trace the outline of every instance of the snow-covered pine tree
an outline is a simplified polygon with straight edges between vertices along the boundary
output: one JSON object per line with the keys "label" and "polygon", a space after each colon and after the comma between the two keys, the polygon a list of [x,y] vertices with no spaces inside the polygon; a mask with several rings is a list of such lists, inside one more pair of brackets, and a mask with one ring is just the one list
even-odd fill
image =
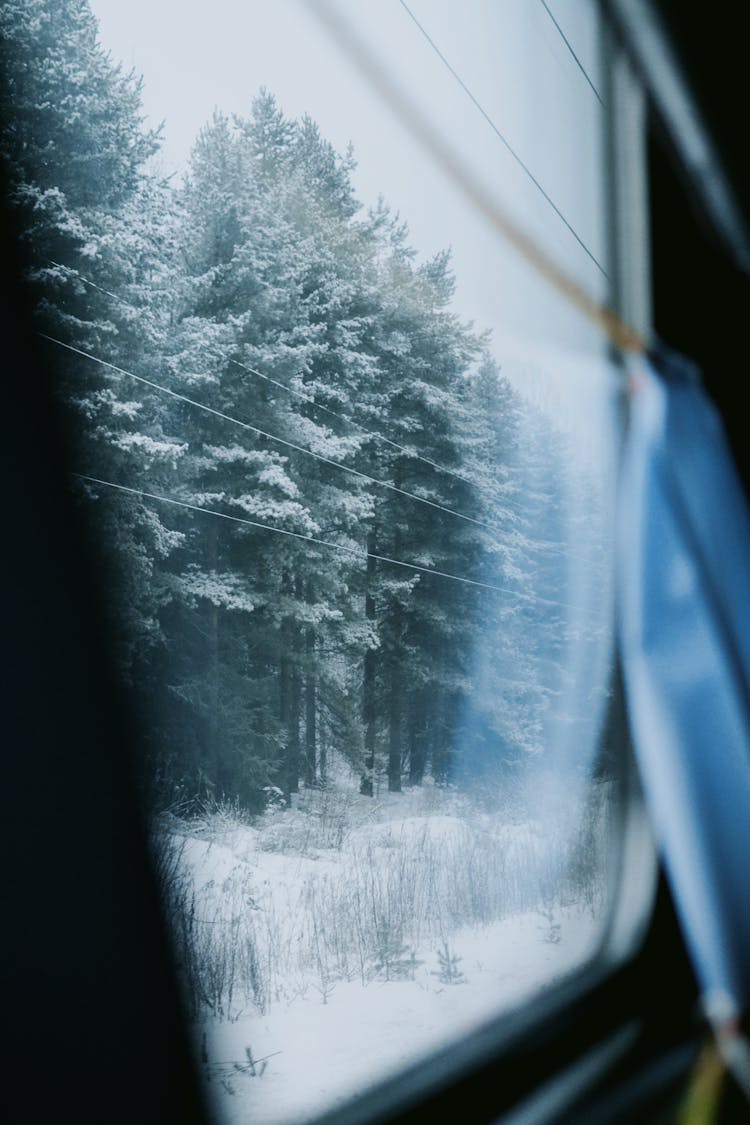
{"label": "snow-covered pine tree", "polygon": [[[191,500],[277,529],[342,542],[342,555],[270,531],[206,524],[205,516],[192,519],[191,548],[182,581],[188,611],[204,611],[203,631],[211,638],[205,666],[199,677],[188,659],[181,695],[191,695],[215,748],[204,755],[220,789],[237,780],[252,760],[255,791],[279,783],[288,795],[297,790],[301,776],[311,785],[320,777],[319,735],[324,714],[330,726],[351,730],[345,658],[348,626],[354,627],[355,611],[346,578],[353,567],[351,529],[367,505],[356,479],[303,453],[304,448],[338,462],[358,445],[317,420],[319,412],[309,401],[313,357],[324,349],[321,311],[332,298],[322,296],[327,282],[338,289],[348,256],[336,255],[335,236],[346,225],[352,207],[340,210],[341,183],[334,175],[335,197],[326,196],[333,158],[324,143],[318,165],[330,174],[309,179],[303,172],[314,156],[315,132],[284,120],[269,95],[261,93],[247,118],[229,122],[217,115],[197,142],[185,193],[185,260],[190,271],[189,300],[177,328],[171,366],[174,386],[199,388],[201,401],[255,427],[252,431],[195,411],[185,420],[191,436],[191,454],[186,464]],[[227,740],[228,717],[239,698],[256,702],[245,715],[245,737]],[[230,679],[225,660],[246,682],[224,698]]]}
{"label": "snow-covered pine tree", "polygon": [[493,528],[485,534],[482,579],[503,588],[482,598],[485,612],[481,628],[476,630],[469,687],[461,718],[459,778],[462,784],[495,782],[500,786],[541,756],[561,692],[564,669],[564,649],[568,623],[565,593],[566,556],[564,507],[570,461],[562,437],[548,417],[523,399],[487,358],[466,384],[465,466],[481,493],[486,522]]}
{"label": "snow-covered pine tree", "polygon": [[[382,308],[370,346],[376,359],[376,384],[363,402],[380,427],[401,449],[378,442],[369,451],[375,474],[404,492],[380,492],[369,532],[377,553],[460,575],[473,573],[479,541],[473,511],[475,500],[471,484],[462,477],[456,418],[462,383],[482,343],[447,309],[453,283],[447,254],[417,268],[404,225],[382,206],[370,219],[382,246],[379,264]],[[377,658],[367,670],[373,680],[368,690],[378,701],[374,710],[383,716],[377,736],[387,744],[387,777],[390,790],[400,790],[405,768],[412,783],[421,781],[428,761],[434,777],[447,779],[457,700],[464,685],[466,646],[470,643],[475,598],[470,586],[378,563],[371,576],[370,596],[378,629]]]}
{"label": "snow-covered pine tree", "polygon": [[[531,594],[554,586],[559,489],[554,441],[498,376],[483,340],[451,313],[452,275],[447,252],[419,265],[404,223],[383,204],[363,215],[352,186],[353,154],[337,155],[310,118],[287,119],[271,94],[261,90],[246,118],[215,115],[196,140],[184,189],[172,189],[147,167],[159,139],[142,125],[139,82],[101,50],[87,0],[8,0],[0,17],[4,121],[1,145],[27,241],[40,328],[65,342],[246,423],[241,427],[73,353],[61,354],[61,390],[75,419],[80,469],[88,474],[207,507],[272,529],[233,523],[88,485],[112,581],[123,668],[150,715],[152,767],[168,789],[237,796],[256,808],[270,785],[287,793],[325,781],[328,752],[335,749],[361,771],[364,793],[383,775],[393,791],[428,774],[443,782],[476,758],[466,747],[487,743],[495,761],[538,748],[563,654],[564,621]],[[504,586],[502,595],[366,557],[367,551]],[[336,551],[293,536],[313,536],[339,546]]]}
{"label": "snow-covered pine tree", "polygon": [[[154,285],[166,252],[164,187],[145,167],[158,146],[158,135],[144,128],[140,104],[140,81],[115,63],[98,43],[96,22],[86,1],[9,0],[0,13],[0,61],[3,111],[0,146],[10,182],[11,196],[28,249],[28,279],[37,308],[39,330],[111,362],[133,367],[151,366],[161,313]],[[70,413],[80,471],[137,487],[146,476],[171,472],[183,446],[165,431],[149,400],[122,376],[74,353],[58,351],[53,355],[61,393]],[[153,582],[153,561],[172,552],[178,541],[152,508],[124,496],[88,489],[88,496],[97,498],[96,517],[104,563],[111,571],[118,596],[111,601],[123,668],[133,682],[136,652],[146,650],[157,636],[158,592]]]}

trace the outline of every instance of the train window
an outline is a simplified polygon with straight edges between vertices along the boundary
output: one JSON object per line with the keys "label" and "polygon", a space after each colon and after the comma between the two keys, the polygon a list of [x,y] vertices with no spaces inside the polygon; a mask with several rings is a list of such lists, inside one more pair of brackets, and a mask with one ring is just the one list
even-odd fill
{"label": "train window", "polygon": [[613,537],[622,386],[607,304],[643,329],[648,319],[638,93],[592,2],[268,4],[234,3],[160,5],[93,0],[61,5],[12,0],[2,18],[9,123],[3,136],[15,203],[29,240],[39,330],[57,366],[80,473],[71,487],[96,528],[122,683],[142,721],[141,769],[159,875],[201,1070],[221,1120],[299,1121],[312,1118],[590,965],[640,920],[643,899],[621,897],[629,795],[614,652]]}

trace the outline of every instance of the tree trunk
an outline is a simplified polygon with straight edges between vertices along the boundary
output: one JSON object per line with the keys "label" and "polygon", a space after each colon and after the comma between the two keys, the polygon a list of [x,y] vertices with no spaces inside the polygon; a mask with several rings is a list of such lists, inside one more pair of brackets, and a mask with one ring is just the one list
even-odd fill
{"label": "tree trunk", "polygon": [[[364,655],[363,684],[364,764],[364,770],[360,785],[361,794],[372,797],[374,793],[376,726],[375,680],[376,672],[376,654],[374,648],[368,647]],[[367,545],[368,555],[366,569],[365,615],[368,622],[375,622],[375,603],[372,591],[375,571],[375,559],[370,556],[375,552],[376,542],[374,532],[368,536]]]}
{"label": "tree trunk", "polygon": [[393,792],[400,792],[402,788],[401,716],[402,708],[402,690],[401,671],[395,658],[391,667],[390,688],[389,741],[388,772],[388,791]]}
{"label": "tree trunk", "polygon": [[[281,729],[286,735],[289,709],[289,698],[290,672],[286,641],[287,625],[285,621],[281,627],[281,648],[279,662],[279,717]],[[280,771],[280,781],[283,788],[285,804],[290,805],[290,791],[288,787],[288,774],[289,770],[288,755],[288,745],[284,745],[282,767]]]}
{"label": "tree trunk", "polygon": [[[282,620],[280,631],[279,680],[279,716],[282,729],[285,733],[285,746],[281,772],[281,779],[286,805],[291,805],[291,794],[298,791],[299,753],[299,716],[300,696],[299,673],[295,650],[296,630],[293,618],[289,615]],[[290,574],[286,570],[282,577],[281,590],[284,595],[291,595],[294,589]]]}
{"label": "tree trunk", "polygon": [[[209,601],[206,625],[206,686],[208,690],[206,736],[206,764],[205,779],[214,794],[220,794],[224,784],[224,772],[220,742],[220,679],[219,656],[219,612],[217,606]],[[217,571],[218,567],[218,536],[216,528],[212,526],[207,537],[207,563],[209,570]]]}
{"label": "tree trunk", "polygon": [[[393,605],[391,626],[392,632],[392,647],[390,654],[389,694],[390,698],[389,719],[388,790],[392,792],[400,792],[402,788],[402,754],[401,737],[403,694],[403,678],[401,632],[403,610],[397,599]],[[394,537],[394,557],[399,558],[401,550],[401,538],[398,526],[396,525]],[[394,474],[394,480],[398,487],[402,486],[400,474],[397,470]]]}
{"label": "tree trunk", "polygon": [[291,805],[291,794],[299,792],[300,758],[300,719],[301,697],[301,677],[298,663],[292,659],[290,665],[287,722],[287,803]]}
{"label": "tree trunk", "polygon": [[320,717],[318,727],[318,752],[319,760],[318,767],[319,787],[326,790],[328,785],[327,764],[327,741],[328,733]]}
{"label": "tree trunk", "polygon": [[409,786],[419,786],[423,782],[426,760],[426,742],[424,725],[422,692],[415,697],[410,715],[408,728],[409,748]]}
{"label": "tree trunk", "polygon": [[451,766],[453,727],[453,718],[455,710],[455,698],[444,691],[435,709],[437,716],[437,720],[433,746],[433,776],[436,783],[441,785],[446,784],[449,778]]}
{"label": "tree trunk", "polygon": [[314,787],[316,780],[317,753],[316,738],[317,687],[315,663],[315,632],[311,626],[306,631],[306,669],[305,692],[305,783],[307,787]]}

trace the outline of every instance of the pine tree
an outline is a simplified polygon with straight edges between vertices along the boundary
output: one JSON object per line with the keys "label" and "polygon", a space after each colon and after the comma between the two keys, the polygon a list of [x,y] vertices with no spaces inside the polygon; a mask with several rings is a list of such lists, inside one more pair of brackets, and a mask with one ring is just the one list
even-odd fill
{"label": "pine tree", "polygon": [[[102,52],[87,0],[9,0],[0,17],[4,121],[0,144],[29,246],[40,329],[114,367],[69,352],[62,355],[60,387],[74,422],[82,472],[249,521],[240,524],[88,484],[80,489],[102,530],[103,562],[112,570],[122,672],[152,718],[149,754],[163,791],[236,796],[255,808],[275,786],[290,800],[299,787],[325,784],[332,749],[360,772],[362,793],[373,794],[382,777],[393,792],[425,779],[448,782],[480,767],[539,754],[547,722],[586,723],[554,709],[568,642],[566,618],[551,596],[559,572],[564,490],[586,488],[563,471],[565,446],[498,374],[485,340],[451,313],[454,280],[448,251],[419,264],[404,222],[383,203],[363,214],[352,185],[353,154],[338,155],[310,118],[288,119],[270,92],[261,89],[246,117],[216,114],[197,137],[184,186],[176,190],[148,169],[159,138],[142,125],[139,81]],[[389,558],[499,586],[498,591],[388,563]],[[160,385],[209,409],[166,395]]]}
{"label": "pine tree", "polygon": [[[151,284],[164,252],[154,238],[163,189],[144,169],[158,145],[158,135],[143,128],[139,79],[118,67],[98,43],[96,23],[86,0],[66,0],[52,5],[40,0],[9,0],[0,13],[2,128],[0,147],[10,182],[10,196],[28,245],[29,283],[36,302],[39,329],[109,361],[137,363],[154,340]],[[142,398],[115,373],[71,353],[55,354],[61,393],[69,407],[82,472],[134,483],[143,463],[172,467],[183,450],[150,415]],[[97,524],[103,525],[104,563],[115,571],[121,596],[115,608],[123,669],[131,669],[135,647],[149,643],[157,631],[155,612],[158,598],[150,596],[153,560],[169,553],[178,542],[152,510],[112,495],[101,501]]]}

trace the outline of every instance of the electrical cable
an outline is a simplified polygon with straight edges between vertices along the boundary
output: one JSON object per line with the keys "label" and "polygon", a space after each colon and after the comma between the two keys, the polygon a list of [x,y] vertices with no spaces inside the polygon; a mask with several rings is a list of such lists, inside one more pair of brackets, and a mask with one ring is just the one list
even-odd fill
{"label": "electrical cable", "polygon": [[90,483],[104,486],[130,494],[169,504],[192,511],[220,518],[239,524],[305,541],[353,556],[363,561],[369,558],[396,566],[509,595],[522,601],[545,604],[556,607],[575,610],[574,606],[537,596],[524,594],[492,584],[368,551],[362,551],[303,533],[280,528],[272,525],[208,508],[185,501],[80,473],[73,473],[74,478]]}
{"label": "electrical cable", "polygon": [[600,94],[564,32],[547,4],[546,0],[539,0],[556,29],[583,76],[601,105],[604,106],[604,102]]}
{"label": "electrical cable", "polygon": [[405,0],[400,0],[401,5],[431,47],[518,165],[532,182],[567,229],[604,277],[608,277],[605,269],[592,252],[528,166],[523,160],[461,77],[411,10]]}
{"label": "electrical cable", "polygon": [[[247,423],[217,410],[136,374],[83,350],[43,333],[37,333],[40,337],[63,348],[113,370],[119,375],[126,375],[146,385],[219,417],[223,420],[231,422],[299,451],[372,482],[394,490],[413,499],[475,523],[491,532],[498,532],[500,528],[423,498],[366,474],[337,462],[333,461],[295,444],[274,436]],[[586,564],[588,560],[554,545],[531,540],[529,546],[545,549],[549,549],[563,557]],[[283,389],[288,389],[281,383],[232,359],[240,367],[268,380]],[[469,478],[459,477],[464,481],[474,487],[480,487]],[[373,433],[374,438],[381,436]],[[344,420],[343,416],[334,415]],[[307,399],[315,405],[314,400]],[[306,400],[307,396],[299,395]],[[390,439],[383,438],[387,443]],[[415,454],[420,460],[424,459]]]}
{"label": "electrical cable", "polygon": [[429,465],[434,469],[451,476],[474,487],[478,487],[475,481],[420,454],[415,450],[402,445],[379,433],[368,429],[347,416],[336,412],[318,402],[313,396],[307,395],[253,368],[232,358],[230,362],[289,393],[289,394],[309,403],[333,417],[357,429],[365,435],[389,445],[409,457]]}
{"label": "electrical cable", "polygon": [[[231,357],[230,362],[300,399],[309,403],[318,409],[357,429],[364,434],[387,444],[408,456],[429,465],[436,470],[476,487],[476,482],[467,477],[420,454],[412,448],[404,446],[377,432],[370,430],[354,420],[333,410],[317,401],[313,396],[307,395]],[[75,275],[77,279],[129,308],[134,308],[131,304],[116,294],[98,285],[74,268],[47,258],[46,261]]]}
{"label": "electrical cable", "polygon": [[133,307],[130,303],[111,291],[95,283],[83,275],[76,269],[58,262],[50,258],[46,258],[45,261],[54,266],[75,275],[76,278],[86,285],[110,297],[119,303],[129,308]]}
{"label": "electrical cable", "polygon": [[355,31],[351,23],[327,0],[308,0],[307,5],[353,65],[359,70],[412,137],[462,193],[485,222],[513,246],[519,255],[583,316],[600,329],[618,351],[640,355],[648,349],[644,337],[604,302],[597,300],[590,292],[567,273],[515,220],[465,167],[461,158],[394,78],[390,72]]}
{"label": "electrical cable", "polygon": [[88,352],[43,333],[39,333],[40,337],[56,345],[90,360],[115,372],[120,375],[125,375],[140,383],[219,418],[330,466],[340,469],[352,475],[418,502],[491,531],[493,527],[483,521],[436,502],[420,496],[389,482],[381,480],[332,459],[316,453],[309,449],[263,430],[247,422],[225,413],[112,363]]}

